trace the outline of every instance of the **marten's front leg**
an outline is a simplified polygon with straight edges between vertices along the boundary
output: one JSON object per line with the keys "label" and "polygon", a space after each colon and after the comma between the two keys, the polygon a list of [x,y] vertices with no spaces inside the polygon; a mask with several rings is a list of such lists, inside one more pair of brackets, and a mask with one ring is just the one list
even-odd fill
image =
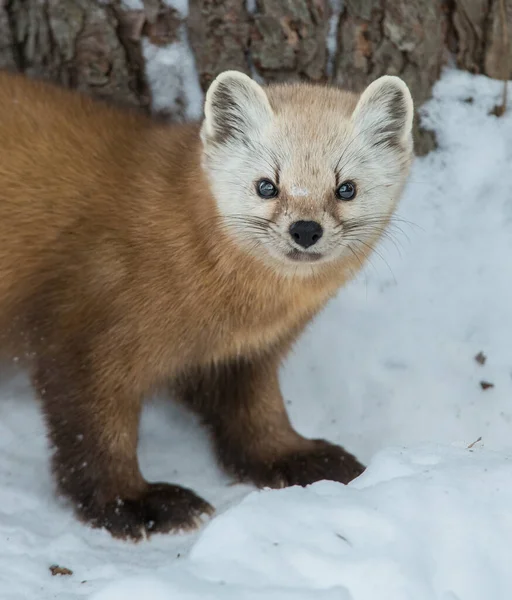
{"label": "marten's front leg", "polygon": [[341,447],[320,439],[310,440],[299,435],[291,426],[280,391],[278,379],[279,353],[254,359],[242,358],[191,373],[174,384],[179,398],[194,408],[201,416],[211,431],[220,462],[230,472],[242,481],[250,481],[260,487],[279,487],[295,485],[303,486],[325,479],[347,483],[362,473],[364,467],[349,453]]}
{"label": "marten's front leg", "polygon": [[78,515],[93,526],[107,528],[114,536],[136,539],[153,533],[195,528],[199,523],[201,515],[212,511],[211,506],[188,489],[163,483],[147,483],[139,469],[137,450],[141,397],[133,375],[137,366],[132,364],[130,352],[111,346],[107,355],[101,349],[101,344],[72,335],[68,331],[45,341],[45,347],[38,354],[34,376],[34,383],[43,402],[51,442],[54,447],[53,467],[59,490],[71,500]]}

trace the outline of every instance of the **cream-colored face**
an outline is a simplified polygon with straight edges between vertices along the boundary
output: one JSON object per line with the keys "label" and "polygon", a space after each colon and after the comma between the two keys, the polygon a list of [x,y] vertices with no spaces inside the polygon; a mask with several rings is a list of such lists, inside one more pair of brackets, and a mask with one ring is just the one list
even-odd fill
{"label": "cream-colored face", "polygon": [[349,254],[366,255],[386,225],[402,192],[411,162],[413,105],[407,85],[397,77],[382,77],[371,84],[360,97],[332,88],[299,84],[263,88],[242,73],[229,71],[220,75],[211,85],[205,102],[205,118],[201,132],[203,144],[203,162],[219,212],[227,228],[241,245],[256,256],[286,270],[300,271],[301,265],[309,272],[317,265],[342,259]]}

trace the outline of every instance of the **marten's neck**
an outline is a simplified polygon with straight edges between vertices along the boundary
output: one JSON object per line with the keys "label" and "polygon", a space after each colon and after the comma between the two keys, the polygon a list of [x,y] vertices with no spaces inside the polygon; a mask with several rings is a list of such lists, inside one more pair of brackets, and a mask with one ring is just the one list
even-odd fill
{"label": "marten's neck", "polygon": [[246,314],[251,312],[273,313],[282,306],[288,310],[313,311],[326,301],[349,276],[350,270],[357,271],[356,265],[336,263],[313,269],[306,275],[287,271],[280,265],[264,258],[264,249],[255,252],[239,243],[233,231],[219,211],[208,178],[201,165],[202,150],[198,123],[171,128],[159,127],[151,131],[147,147],[136,186],[140,196],[134,200],[140,205],[141,214],[137,217],[144,222],[144,237],[152,242],[152,258],[164,274],[170,264],[179,273],[180,285],[188,286],[192,293],[202,293],[209,288],[209,303],[215,303],[214,296],[224,297],[231,295],[237,297],[230,299]]}

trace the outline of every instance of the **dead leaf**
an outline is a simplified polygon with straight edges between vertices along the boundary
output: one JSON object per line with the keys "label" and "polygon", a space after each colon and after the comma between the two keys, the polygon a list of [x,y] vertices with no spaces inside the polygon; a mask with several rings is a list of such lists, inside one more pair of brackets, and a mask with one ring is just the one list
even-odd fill
{"label": "dead leaf", "polygon": [[487,357],[481,350],[475,357],[476,362],[480,364],[480,365],[484,365],[486,363]]}
{"label": "dead leaf", "polygon": [[481,381],[480,384],[481,388],[484,390],[490,389],[495,387],[493,383],[485,381]]}
{"label": "dead leaf", "polygon": [[57,565],[53,565],[49,567],[50,573],[51,571],[52,576],[69,576],[73,574],[73,571],[65,567],[62,567]]}

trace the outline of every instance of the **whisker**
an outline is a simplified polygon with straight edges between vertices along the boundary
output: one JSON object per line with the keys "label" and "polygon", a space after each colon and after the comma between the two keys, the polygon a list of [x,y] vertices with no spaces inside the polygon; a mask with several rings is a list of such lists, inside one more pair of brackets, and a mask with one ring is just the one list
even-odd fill
{"label": "whisker", "polygon": [[380,237],[391,242],[401,257],[401,248],[403,249],[393,232],[380,227],[372,226],[365,226],[361,227],[356,230],[350,230],[341,234],[345,239],[354,239],[354,234],[356,234],[359,238],[361,234],[367,234],[372,237]]}
{"label": "whisker", "polygon": [[[382,238],[383,239],[387,240],[392,244],[396,251],[399,256],[402,257],[402,253],[403,247],[402,248],[394,237],[389,234],[390,233],[385,231],[383,232],[379,232]],[[360,240],[360,233],[367,233],[363,230],[357,232],[356,235],[348,235],[342,236],[348,240]],[[378,254],[377,246],[372,246],[368,244],[368,246],[372,248]]]}
{"label": "whisker", "polygon": [[[354,241],[361,244],[369,249],[369,251],[375,253],[384,263],[388,269],[390,273],[393,278],[395,285],[397,282],[395,275],[388,262],[382,254],[378,249],[374,248],[362,240],[360,239],[355,239]],[[366,255],[367,257],[368,259],[368,255]]]}
{"label": "whisker", "polygon": [[421,226],[414,222],[404,218],[399,215],[395,214],[390,217],[384,213],[375,213],[367,219],[378,218],[376,219],[383,218],[388,218],[390,223],[399,223],[413,227],[422,230],[424,229]]}
{"label": "whisker", "polygon": [[[351,268],[351,273],[354,278],[360,273],[364,274],[365,286],[365,290],[367,295],[368,283],[367,273],[365,269],[364,270],[364,265],[358,254],[355,251],[350,244],[342,244],[349,250],[359,263],[360,267],[359,271],[354,272]],[[370,265],[372,263],[369,261]],[[365,254],[365,258],[367,258],[366,256]]]}

